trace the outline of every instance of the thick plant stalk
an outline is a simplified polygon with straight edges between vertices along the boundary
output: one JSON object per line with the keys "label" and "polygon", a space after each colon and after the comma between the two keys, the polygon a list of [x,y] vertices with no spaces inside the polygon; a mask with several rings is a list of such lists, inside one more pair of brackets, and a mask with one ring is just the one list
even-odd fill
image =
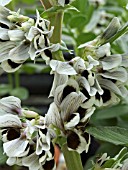
{"label": "thick plant stalk", "polygon": [[[50,17],[51,25],[55,26],[54,27],[54,29],[53,36],[51,37],[51,41],[53,44],[60,43],[61,43],[62,27],[63,17],[64,12],[63,14],[63,11],[62,11],[55,13],[54,18],[52,17]],[[53,55],[53,59],[60,60],[60,61],[64,61],[63,55],[61,51],[56,51],[58,52],[54,52]]]}
{"label": "thick plant stalk", "polygon": [[43,5],[44,9],[47,9],[52,7],[48,0],[40,0],[41,4]]}
{"label": "thick plant stalk", "polygon": [[66,144],[62,146],[62,152],[63,152],[66,164],[68,170],[83,170],[81,159],[79,154],[75,151],[69,151]]}
{"label": "thick plant stalk", "polygon": [[[75,151],[69,151],[66,144],[62,145],[61,149],[64,155],[66,164],[68,170],[83,170],[82,164],[80,156],[80,154],[79,154]],[[60,12],[55,13],[55,15],[53,15],[53,16],[49,18],[51,25],[54,26],[54,31],[50,41],[52,41],[50,42],[54,44],[59,43],[61,43],[62,30],[63,16],[64,12],[62,11],[58,11]],[[52,53],[53,57],[53,59],[59,60],[60,61],[64,61],[63,55],[61,51],[57,51],[57,52]],[[47,9],[51,7],[48,1],[46,3],[46,0],[41,0],[42,3],[46,10]]]}

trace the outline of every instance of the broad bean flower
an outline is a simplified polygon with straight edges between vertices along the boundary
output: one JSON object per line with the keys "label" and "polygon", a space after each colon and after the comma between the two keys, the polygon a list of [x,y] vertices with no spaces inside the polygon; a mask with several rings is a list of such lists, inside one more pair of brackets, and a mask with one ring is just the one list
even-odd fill
{"label": "broad bean flower", "polygon": [[48,63],[49,58],[53,57],[51,52],[58,50],[58,44],[50,44],[49,40],[52,35],[54,27],[52,25],[50,28],[50,23],[48,20],[41,18],[39,13],[37,10],[36,14],[37,13],[36,19],[30,18],[26,16],[21,15],[19,10],[16,12],[11,11],[5,7],[4,6],[0,6],[0,53],[0,59],[1,67],[7,72],[13,72],[20,68],[23,63],[29,58],[34,61],[36,57],[40,56]]}
{"label": "broad bean flower", "polygon": [[52,140],[53,136],[52,136],[50,131],[44,124],[44,117],[38,115],[35,111],[25,110],[21,108],[21,102],[18,98],[11,96],[7,97],[0,100],[0,128],[1,138],[3,142],[3,146],[4,152],[8,156],[7,163],[7,164],[11,166],[15,164],[22,166],[27,166],[31,170],[38,170],[40,169],[47,170],[47,167],[50,167],[50,169],[54,169],[55,168],[54,155],[54,148],[52,142]]}

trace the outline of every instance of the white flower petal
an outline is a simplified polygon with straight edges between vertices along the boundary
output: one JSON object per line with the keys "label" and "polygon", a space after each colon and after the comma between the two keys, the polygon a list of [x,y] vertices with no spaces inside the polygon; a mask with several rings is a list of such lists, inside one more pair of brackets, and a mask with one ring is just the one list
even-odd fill
{"label": "white flower petal", "polygon": [[61,103],[63,95],[63,91],[66,85],[66,84],[62,85],[61,85],[56,88],[54,96],[54,100],[55,104],[59,107]]}
{"label": "white flower petal", "polygon": [[101,96],[103,93],[103,91],[97,79],[95,79],[95,83],[94,86],[97,90],[97,91]]}
{"label": "white flower petal", "polygon": [[122,67],[118,68],[116,70],[112,70],[104,72],[105,73],[101,73],[98,75],[101,75],[106,78],[117,80],[121,81],[122,82],[126,82],[128,78],[128,75],[126,70]]}
{"label": "white flower petal", "polygon": [[67,122],[64,122],[64,126],[66,130],[74,128],[79,122],[80,121],[80,117],[79,113],[73,113],[72,115],[71,113],[71,118],[68,119]]}
{"label": "white flower petal", "polygon": [[128,54],[122,54],[122,61],[121,66],[128,67]]}
{"label": "white flower petal", "polygon": [[41,137],[37,136],[36,151],[36,155],[40,155],[42,152],[42,146]]}
{"label": "white flower petal", "polygon": [[17,138],[17,139],[7,142],[3,144],[4,152],[6,153],[8,157],[17,157],[24,152],[28,144],[28,141],[25,139]]}
{"label": "white flower petal", "polygon": [[119,88],[120,92],[121,90],[121,95],[124,99],[125,98],[128,96],[128,89],[126,87],[122,86],[120,87]]}
{"label": "white flower petal", "polygon": [[50,63],[50,67],[51,67],[53,71],[55,71],[60,74],[70,75],[74,75],[77,74],[77,73],[74,68],[70,65],[69,66],[68,62],[63,62],[55,60],[51,60]]}
{"label": "white flower petal", "polygon": [[21,121],[20,120],[18,116],[10,114],[7,114],[0,116],[0,128],[7,127],[18,127],[16,128],[21,127],[22,127]]}
{"label": "white flower petal", "polygon": [[91,96],[95,96],[96,92],[97,94],[97,89],[95,87],[91,87],[90,90],[89,95]]}
{"label": "white flower petal", "polygon": [[99,61],[98,61],[94,59],[89,55],[87,57],[89,64],[87,68],[87,70],[90,70],[95,66],[99,65]]}
{"label": "white flower petal", "polygon": [[7,60],[2,62],[1,65],[2,69],[6,72],[11,73],[16,71],[22,66],[22,62],[20,63],[13,62],[13,61],[9,59]]}
{"label": "white flower petal", "polygon": [[48,111],[45,117],[45,121],[44,121],[47,127],[48,126],[52,124],[60,128],[61,130],[62,128],[62,123],[59,111],[55,103],[52,103],[52,105],[51,103]]}
{"label": "white flower petal", "polygon": [[96,56],[99,58],[106,56],[109,56],[110,54],[110,44],[108,43],[99,47],[95,50]]}
{"label": "white flower petal", "polygon": [[26,38],[30,41],[32,41],[34,38],[39,32],[39,31],[36,27],[32,26],[29,31],[27,35],[26,33]]}
{"label": "white flower petal", "polygon": [[85,122],[91,117],[94,112],[96,108],[94,107],[90,107],[92,108],[87,109],[85,116],[79,121],[81,122]]}
{"label": "white flower petal", "polygon": [[79,86],[85,88],[89,94],[90,90],[90,86],[89,83],[85,77],[79,77],[77,81],[78,81]]}
{"label": "white flower petal", "polygon": [[101,87],[109,90],[115,93],[116,93],[116,94],[121,96],[121,92],[117,85],[110,80],[104,79],[100,79],[98,80],[100,85],[101,85]]}
{"label": "white flower petal", "polygon": [[28,156],[23,158],[22,161],[23,165],[29,167],[29,170],[39,170],[40,167],[39,162],[39,156],[38,156],[34,153]]}
{"label": "white flower petal", "polygon": [[59,5],[63,6],[63,8],[65,4],[65,0],[58,0]]}
{"label": "white flower petal", "polygon": [[114,105],[119,103],[120,101],[120,99],[112,92],[109,93],[111,94],[110,98],[111,96],[110,100],[107,101],[103,103],[103,106]]}
{"label": "white flower petal", "polygon": [[66,121],[70,115],[71,114],[75,112],[76,112],[80,105],[81,104],[87,99],[83,94],[84,93],[78,92],[80,93],[73,92],[71,93],[65,97],[60,106],[61,112],[61,116],[64,121]]}
{"label": "white flower petal", "polygon": [[95,100],[95,96],[93,96],[88,99],[88,100],[81,104],[81,107],[87,109],[91,107],[92,107],[93,103],[94,105]]}
{"label": "white flower petal", "polygon": [[10,50],[11,50],[16,47],[16,46],[15,42],[8,41],[6,42],[0,42],[0,62],[2,62],[8,59],[9,58],[9,54],[8,56]]}
{"label": "white flower petal", "polygon": [[11,114],[17,114],[18,110],[19,112],[21,108],[21,100],[19,98],[12,96],[8,96],[10,97],[5,97],[1,99],[0,100],[0,115]]}
{"label": "white flower petal", "polygon": [[66,83],[68,80],[68,75],[62,75],[55,72],[53,84],[51,89],[49,97],[51,97],[55,95],[55,89],[59,86]]}
{"label": "white flower petal", "polygon": [[22,158],[14,157],[9,157],[6,162],[9,166],[16,165],[22,166]]}
{"label": "white flower petal", "polygon": [[103,65],[103,70],[108,70],[116,67],[120,65],[122,61],[122,56],[119,54],[115,54],[117,55],[113,55],[107,56],[103,59],[101,59],[102,67]]}
{"label": "white flower petal", "polygon": [[34,46],[33,42],[32,44],[31,42],[30,47],[28,53],[30,56],[31,60],[34,60],[36,56],[36,52]]}
{"label": "white flower petal", "polygon": [[15,165],[16,163],[16,159],[18,158],[14,157],[9,157],[6,162],[9,166]]}
{"label": "white flower petal", "polygon": [[73,62],[74,66],[74,70],[75,69],[77,73],[80,73],[86,69],[85,63],[83,59],[79,57],[75,57],[74,59],[69,62]]}
{"label": "white flower petal", "polygon": [[24,38],[24,32],[21,30],[9,30],[8,33],[8,35],[11,41],[22,41]]}
{"label": "white flower petal", "polygon": [[4,6],[10,3],[12,0],[0,0],[0,5],[3,6]]}
{"label": "white flower petal", "polygon": [[0,39],[5,40],[9,40],[8,33],[8,29],[7,29],[0,27]]}
{"label": "white flower petal", "polygon": [[9,53],[9,59],[11,59],[11,60],[16,62],[17,63],[18,62],[27,60],[29,57],[28,51],[29,49],[30,44],[29,44],[25,41],[22,42],[16,47],[12,49]]}
{"label": "white flower petal", "polygon": [[0,5],[0,23],[2,23],[6,25],[6,26],[10,28],[11,26],[11,29],[14,24],[12,23],[7,19],[8,15],[10,15],[10,10]]}
{"label": "white flower petal", "polygon": [[86,151],[87,154],[89,148],[90,142],[90,135],[85,132],[84,134],[80,134],[82,133],[77,130],[75,130],[73,131],[68,135],[67,140],[68,149],[72,151],[73,150],[77,151],[79,153],[83,153],[81,152]]}

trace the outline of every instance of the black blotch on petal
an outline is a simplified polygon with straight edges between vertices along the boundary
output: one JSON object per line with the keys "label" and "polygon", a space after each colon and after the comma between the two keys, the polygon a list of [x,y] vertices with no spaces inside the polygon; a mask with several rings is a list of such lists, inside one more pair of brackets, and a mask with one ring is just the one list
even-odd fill
{"label": "black blotch on petal", "polygon": [[47,133],[47,129],[46,128],[44,129],[40,129],[41,132],[46,135]]}
{"label": "black blotch on petal", "polygon": [[79,125],[78,123],[77,128],[82,130],[83,132],[85,129],[85,125],[87,128],[89,120],[88,118],[87,120],[83,122],[79,122]]}
{"label": "black blotch on petal", "polygon": [[50,145],[50,151],[52,154],[53,156],[54,154],[54,150],[55,152],[54,147],[52,143]]}
{"label": "black blotch on petal", "polygon": [[2,135],[6,134],[8,130],[7,129],[1,132]]}
{"label": "black blotch on petal", "polygon": [[26,147],[30,147],[28,155],[30,155],[34,153],[35,151],[35,145],[33,144],[29,145]]}
{"label": "black blotch on petal", "polygon": [[88,144],[89,140],[89,134],[85,132],[83,135],[82,133],[82,135],[87,142]]}
{"label": "black blotch on petal", "polygon": [[68,85],[64,88],[63,93],[62,101],[68,94],[70,94],[72,92],[76,92],[76,89],[73,87]]}
{"label": "black blotch on petal", "polygon": [[108,89],[104,89],[103,87],[103,90],[104,92],[102,96],[103,102],[104,103],[110,100],[111,98],[111,94],[109,90]]}
{"label": "black blotch on petal", "polygon": [[67,139],[67,143],[68,147],[74,149],[74,150],[77,149],[80,144],[80,140],[78,135],[74,132],[73,131],[68,135]]}
{"label": "black blotch on petal", "polygon": [[49,49],[45,49],[47,50],[44,50],[45,55],[51,59],[52,59],[52,54],[50,50]]}
{"label": "black blotch on petal", "polygon": [[54,166],[54,162],[55,164],[54,159],[53,159],[49,161],[45,161],[47,162],[43,165],[44,170],[52,170]]}
{"label": "black blotch on petal", "polygon": [[70,1],[71,0],[65,0],[65,4],[68,4]]}
{"label": "black blotch on petal", "polygon": [[90,95],[89,94],[85,88],[84,88],[80,91],[88,98],[84,101],[88,101],[90,99]]}
{"label": "black blotch on petal", "polygon": [[16,129],[11,128],[10,130],[9,128],[7,135],[7,139],[10,140],[8,141],[13,140],[20,137],[20,129]]}
{"label": "black blotch on petal", "polygon": [[66,121],[69,122],[76,116],[75,114],[71,114]]}
{"label": "black blotch on petal", "polygon": [[47,48],[48,46],[48,41],[46,35],[44,35],[45,45]]}
{"label": "black blotch on petal", "polygon": [[96,99],[100,100],[100,96],[98,92],[97,92],[95,96],[96,98]]}
{"label": "black blotch on petal", "polygon": [[9,29],[9,27],[3,23],[0,23],[0,25],[2,28]]}
{"label": "black blotch on petal", "polygon": [[80,119],[84,118],[84,117],[86,113],[86,110],[88,110],[81,107],[79,107],[77,111],[80,115]]}
{"label": "black blotch on petal", "polygon": [[43,150],[41,154],[40,153],[39,158],[43,157],[45,155],[45,151]]}
{"label": "black blotch on petal", "polygon": [[81,75],[87,79],[88,79],[89,73],[87,70],[84,70]]}
{"label": "black blotch on petal", "polygon": [[16,63],[12,61],[9,59],[7,61],[10,67],[14,69],[21,65],[21,64]]}

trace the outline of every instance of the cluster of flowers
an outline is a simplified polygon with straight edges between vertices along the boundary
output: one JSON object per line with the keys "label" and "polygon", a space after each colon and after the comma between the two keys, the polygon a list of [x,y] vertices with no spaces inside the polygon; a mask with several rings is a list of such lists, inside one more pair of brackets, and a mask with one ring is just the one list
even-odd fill
{"label": "cluster of flowers", "polygon": [[25,166],[29,167],[30,170],[50,170],[55,168],[54,155],[54,148],[52,142],[52,134],[54,135],[44,124],[44,117],[38,115],[36,112],[28,110],[21,108],[21,102],[18,98],[11,96],[10,97],[2,98],[0,101],[0,133],[3,143],[3,147],[4,151],[8,157],[7,162],[7,164],[11,166],[15,164],[16,164],[20,166]]}
{"label": "cluster of flowers", "polygon": [[4,6],[0,6],[0,59],[1,67],[7,72],[13,72],[15,71],[30,57],[31,60],[35,60],[36,57],[41,56],[42,58],[48,62],[47,60],[52,57],[52,52],[58,50],[59,47],[58,44],[50,44],[49,38],[52,36],[53,31],[54,27],[52,25],[50,29],[50,23],[48,20],[41,18],[38,11],[37,10],[37,14],[36,19],[30,18],[26,16],[21,15],[19,10],[16,12],[11,11],[5,7]]}
{"label": "cluster of flowers", "polygon": [[[11,96],[0,100],[0,123],[1,135],[3,142],[4,151],[8,157],[7,163],[10,165],[16,164],[21,165],[28,166],[30,170],[50,169],[54,169],[55,166],[54,161],[54,148],[51,140],[54,138],[62,137],[70,150],[74,150],[81,154],[84,151],[88,152],[90,141],[90,135],[84,130],[91,116],[94,112],[96,107],[111,105],[120,101],[120,96],[125,98],[128,93],[125,86],[128,79],[128,74],[126,68],[128,65],[128,57],[124,54],[122,55],[118,54],[112,55],[110,51],[110,43],[98,47],[99,40],[98,38],[81,46],[85,48],[85,52],[82,58],[80,57],[76,57],[69,61],[64,61],[64,62],[52,59],[52,52],[56,51],[60,48],[61,44],[51,44],[49,40],[53,32],[53,26],[49,31],[49,21],[42,19],[37,10],[37,16],[36,21],[33,19],[22,15],[17,12],[13,12],[2,6],[0,6],[0,58],[1,66],[5,71],[10,72],[17,70],[29,57],[33,60],[40,55],[51,68],[54,75],[54,82],[50,93],[50,97],[54,97],[54,101],[50,106],[48,111],[45,117],[40,116],[34,112],[21,109],[20,100]],[[108,39],[116,33],[119,23],[116,18],[113,21],[100,38],[102,45],[106,39]],[[71,1],[60,1],[58,3],[63,6]]]}
{"label": "cluster of flowers", "polygon": [[[99,107],[111,105],[118,103],[120,101],[120,97],[125,98],[128,94],[126,86],[128,78],[127,68],[128,66],[128,60],[127,55],[116,54],[112,55],[110,51],[110,43],[97,47],[97,43],[99,42],[99,38],[80,46],[85,48],[85,52],[82,58],[76,57],[69,61],[64,62],[55,60],[51,60],[49,64],[52,69],[52,73],[54,74],[54,80],[50,95],[54,97],[54,101],[51,105],[45,118],[45,123],[48,127],[52,124],[60,129],[62,133],[61,135],[65,136],[69,150],[75,150],[80,153],[85,150],[87,152],[89,147],[90,141],[90,136],[85,132],[85,128],[92,114],[94,113],[95,107]],[[109,30],[113,24],[112,22],[104,33],[104,37],[109,39],[110,33],[108,37]],[[114,21],[118,19],[114,19]]]}

